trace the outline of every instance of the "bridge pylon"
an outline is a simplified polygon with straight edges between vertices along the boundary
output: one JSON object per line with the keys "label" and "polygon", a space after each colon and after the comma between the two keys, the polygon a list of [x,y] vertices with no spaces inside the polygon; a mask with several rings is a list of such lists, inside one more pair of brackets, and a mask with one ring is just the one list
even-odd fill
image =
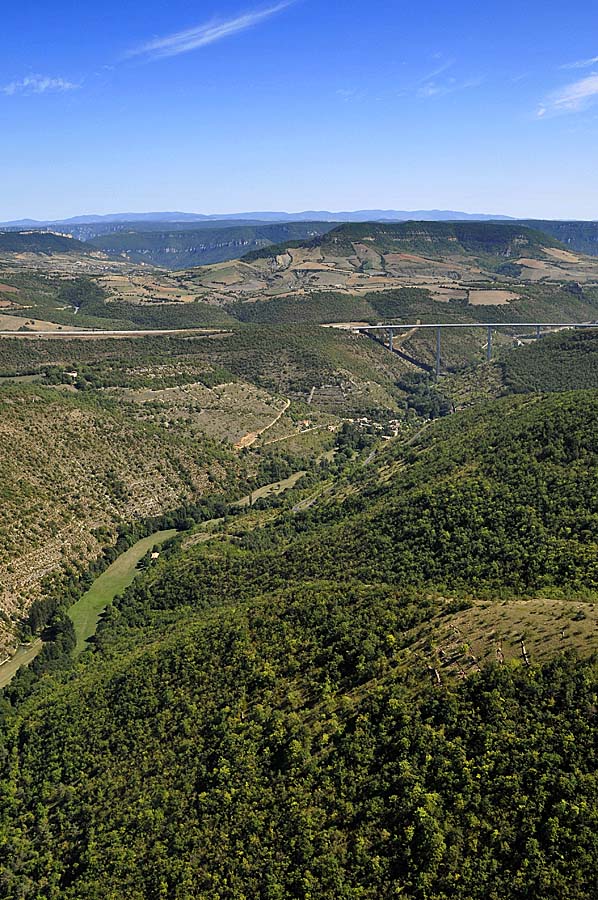
{"label": "bridge pylon", "polygon": [[492,356],[493,329],[491,325],[489,325],[487,335],[487,360],[491,362]]}

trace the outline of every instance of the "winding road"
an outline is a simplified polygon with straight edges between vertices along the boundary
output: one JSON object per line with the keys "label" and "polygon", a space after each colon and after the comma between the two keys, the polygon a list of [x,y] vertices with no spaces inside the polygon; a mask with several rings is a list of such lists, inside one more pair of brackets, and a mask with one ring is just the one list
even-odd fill
{"label": "winding road", "polygon": [[260,430],[248,433],[234,445],[235,449],[244,449],[253,445],[259,437],[274,426],[282,417],[289,408],[291,404],[291,400],[286,400],[284,407],[273,420]]}

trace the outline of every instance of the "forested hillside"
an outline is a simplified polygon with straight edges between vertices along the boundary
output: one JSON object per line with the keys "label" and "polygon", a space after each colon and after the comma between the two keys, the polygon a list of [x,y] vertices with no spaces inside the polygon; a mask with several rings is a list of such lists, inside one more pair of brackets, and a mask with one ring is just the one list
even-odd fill
{"label": "forested hillside", "polygon": [[581,330],[576,332],[568,332],[546,336],[531,346],[519,349],[507,355],[501,362],[506,385],[514,392],[543,391],[563,391],[598,387],[598,330]]}
{"label": "forested hillside", "polygon": [[[594,476],[598,458],[594,437],[598,425],[598,398],[594,392],[578,392],[546,397],[504,398],[443,420],[426,429],[416,442],[391,444],[375,461],[325,495],[310,511],[249,534],[225,556],[229,577],[243,573],[234,583],[241,596],[307,579],[340,577],[349,571],[358,580],[490,596],[549,594],[553,596],[590,595],[598,588],[598,563],[595,527],[598,515]],[[200,550],[195,561],[192,554],[176,576],[177,603],[193,593],[198,570],[217,587],[219,576]]]}
{"label": "forested hillside", "polygon": [[170,511],[196,496],[228,487],[237,494],[246,492],[245,479],[259,470],[260,460],[240,457],[237,448],[272,441],[272,452],[284,453],[289,446],[310,457],[331,448],[339,415],[375,415],[379,422],[398,417],[409,427],[404,391],[398,383],[406,365],[378,345],[352,334],[317,328],[292,330],[247,327],[244,333],[111,339],[4,339],[0,341],[0,434],[2,482],[2,542],[0,552],[0,651],[13,639],[20,620],[42,589],[43,578],[67,565],[84,565],[113,540],[117,525]]}
{"label": "forested hillside", "polygon": [[84,243],[67,236],[51,233],[28,231],[30,232],[0,232],[0,254],[7,253],[28,253],[48,255],[59,253],[71,253],[84,254],[91,251]]}
{"label": "forested hillside", "polygon": [[[597,585],[595,484],[598,395],[594,392],[503,399],[431,425],[418,436],[360,453],[334,476],[312,484],[303,503],[256,511],[184,535],[107,612],[94,647],[73,666],[36,682],[19,678],[6,694],[0,813],[0,876],[6,898],[231,898],[408,898],[412,900],[585,900],[595,890],[597,853],[595,703],[598,692],[595,611]],[[575,647],[581,659],[559,653]]]}

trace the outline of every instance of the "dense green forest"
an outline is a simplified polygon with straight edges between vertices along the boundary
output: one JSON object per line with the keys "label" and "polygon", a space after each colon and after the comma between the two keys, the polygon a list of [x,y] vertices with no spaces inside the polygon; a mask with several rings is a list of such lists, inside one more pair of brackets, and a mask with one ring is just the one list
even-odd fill
{"label": "dense green forest", "polygon": [[60,253],[71,253],[84,254],[90,252],[90,248],[80,241],[61,235],[50,233],[29,231],[27,232],[0,232],[0,253],[34,253],[48,255]]}
{"label": "dense green forest", "polygon": [[86,327],[128,329],[179,329],[209,327],[220,327],[235,323],[224,310],[206,302],[199,301],[187,303],[150,303],[146,304],[130,303],[118,300],[108,302],[92,294],[92,298],[87,300],[82,308],[82,315],[76,320]]}
{"label": "dense green forest", "polygon": [[[517,287],[518,299],[499,305],[473,305],[467,299],[444,302],[435,300],[430,290],[422,288],[401,288],[358,295],[335,291],[314,291],[302,294],[228,304],[225,308],[230,317],[243,323],[262,324],[295,324],[353,322],[375,323],[382,320],[409,323],[421,322],[468,323],[533,321],[546,322],[563,320],[580,321],[594,320],[598,312],[598,299],[592,289],[581,289],[576,285],[542,285]],[[108,304],[107,313],[116,308],[117,304]]]}
{"label": "dense green forest", "polygon": [[598,683],[598,664],[563,660],[532,671],[491,668],[456,688],[415,691],[412,676],[397,676],[391,635],[413,619],[411,610],[380,592],[314,586],[273,601],[202,618],[140,652],[120,656],[106,649],[79,676],[22,709],[21,718],[9,724],[4,746],[10,769],[2,790],[2,879],[4,896],[59,898],[330,898],[383,897],[541,900],[586,900],[595,888],[596,832],[596,756],[594,707]]}
{"label": "dense green forest", "polygon": [[[229,517],[210,533],[185,532],[107,611],[91,651],[36,680],[20,675],[5,693],[0,748],[0,883],[7,900],[19,898],[139,898],[256,898],[408,898],[412,900],[586,900],[596,889],[598,806],[596,723],[598,667],[593,636],[577,639],[578,656],[558,652],[594,612],[598,579],[596,564],[598,393],[590,391],[505,398],[434,422],[410,440],[361,447],[357,433],[345,432],[345,464],[312,482],[305,499]],[[489,640],[495,661],[482,665],[466,626],[475,612],[495,619]],[[543,597],[555,633],[534,639],[542,621],[524,613]],[[520,611],[516,634],[502,640],[500,619],[511,606]],[[441,634],[455,629],[457,650]],[[504,646],[505,662],[493,652]]]}
{"label": "dense green forest", "polygon": [[241,322],[255,324],[289,324],[324,323],[362,321],[374,323],[379,318],[374,307],[368,300],[359,297],[330,292],[315,292],[307,295],[285,297],[253,302],[237,302],[226,307],[228,313]]}
{"label": "dense green forest", "polygon": [[505,383],[511,391],[524,393],[531,391],[563,391],[598,387],[598,330],[584,330],[573,332],[566,332],[553,335],[547,335],[530,346],[520,348],[508,354],[501,362]]}
{"label": "dense green forest", "polygon": [[531,321],[546,322],[567,320],[583,322],[594,319],[598,312],[598,297],[593,289],[580,289],[578,285],[555,285],[541,284],[532,286],[526,285],[516,287],[519,299],[500,305],[473,305],[467,300],[452,300],[447,303],[434,300],[429,290],[418,288],[404,288],[366,294],[359,299],[373,307],[378,317],[386,320],[394,320],[411,323],[419,321],[424,322],[461,323],[472,322],[481,323],[520,322]]}

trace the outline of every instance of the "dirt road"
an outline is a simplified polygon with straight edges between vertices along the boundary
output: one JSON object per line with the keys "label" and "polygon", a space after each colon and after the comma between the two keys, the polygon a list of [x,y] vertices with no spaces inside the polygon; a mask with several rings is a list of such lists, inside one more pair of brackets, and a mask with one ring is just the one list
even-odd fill
{"label": "dirt road", "polygon": [[235,449],[244,449],[250,446],[252,446],[259,437],[275,425],[281,418],[291,405],[291,401],[286,399],[284,407],[273,420],[260,430],[248,433],[234,445]]}

